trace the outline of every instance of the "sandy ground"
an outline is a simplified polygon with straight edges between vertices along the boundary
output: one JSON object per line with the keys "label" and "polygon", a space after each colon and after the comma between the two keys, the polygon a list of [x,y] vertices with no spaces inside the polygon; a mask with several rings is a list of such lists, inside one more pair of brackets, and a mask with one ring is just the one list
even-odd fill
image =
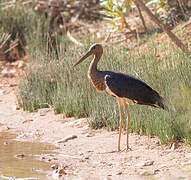
{"label": "sandy ground", "polygon": [[[16,97],[17,81],[13,78],[0,78],[0,131],[9,131],[15,130],[18,134],[17,139],[21,140],[39,142],[48,142],[56,145],[59,153],[48,159],[56,164],[62,164],[65,174],[64,172],[63,179],[94,180],[104,180],[143,179],[167,179],[171,180],[178,179],[191,179],[191,148],[184,144],[180,144],[175,148],[170,148],[169,146],[161,145],[159,140],[156,138],[151,138],[134,134],[130,134],[130,145],[133,151],[123,152],[111,152],[117,150],[118,131],[110,132],[103,129],[99,130],[89,130],[86,118],[82,119],[66,118],[62,115],[55,115],[51,109],[42,109],[33,113],[24,112],[21,109],[17,110],[17,102]],[[57,143],[57,141],[70,135],[75,135],[78,137],[63,143]],[[125,141],[126,135],[123,133],[121,148],[125,147]],[[146,173],[151,175],[145,177]]]}

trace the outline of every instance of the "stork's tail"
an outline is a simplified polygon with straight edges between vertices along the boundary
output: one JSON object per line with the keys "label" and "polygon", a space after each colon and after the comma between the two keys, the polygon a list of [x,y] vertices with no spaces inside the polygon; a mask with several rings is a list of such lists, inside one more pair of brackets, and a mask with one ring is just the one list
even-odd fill
{"label": "stork's tail", "polygon": [[159,94],[158,97],[156,101],[155,107],[161,108],[167,111],[168,111],[168,108],[164,102],[164,100]]}

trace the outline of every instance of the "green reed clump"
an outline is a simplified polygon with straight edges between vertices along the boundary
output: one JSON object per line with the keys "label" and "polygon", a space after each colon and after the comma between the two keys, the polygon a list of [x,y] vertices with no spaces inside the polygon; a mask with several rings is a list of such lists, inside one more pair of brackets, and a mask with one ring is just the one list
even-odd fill
{"label": "green reed clump", "polygon": [[[32,58],[34,63],[29,67],[28,72],[23,82],[20,86],[19,91],[19,102],[22,107],[26,110],[32,111],[38,108],[44,104],[48,104],[54,107],[56,113],[65,113],[69,116],[82,116],[87,113],[87,108],[88,104],[85,102],[88,97],[88,92],[86,92],[85,87],[88,87],[88,82],[82,78],[83,74],[81,73],[77,73],[72,70],[72,62],[74,62],[74,59],[77,59],[76,54],[74,57],[74,50],[75,49],[71,50],[65,53],[63,58],[59,61],[44,55],[44,54],[38,52],[33,54]],[[85,71],[84,72],[84,76],[86,76]]]}

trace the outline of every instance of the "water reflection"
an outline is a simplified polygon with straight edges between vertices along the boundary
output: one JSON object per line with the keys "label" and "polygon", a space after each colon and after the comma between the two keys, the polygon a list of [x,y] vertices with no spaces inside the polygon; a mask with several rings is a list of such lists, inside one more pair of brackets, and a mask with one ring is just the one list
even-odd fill
{"label": "water reflection", "polygon": [[41,161],[37,159],[37,155],[42,154],[54,154],[53,150],[57,149],[56,148],[56,147],[50,144],[44,143],[22,142],[17,141],[13,140],[16,136],[15,134],[11,134],[7,132],[0,132],[0,175],[6,176],[7,177],[26,178],[31,177],[36,178],[41,180],[46,179],[47,179],[46,172],[46,171],[51,170],[50,168],[51,164],[47,162]]}

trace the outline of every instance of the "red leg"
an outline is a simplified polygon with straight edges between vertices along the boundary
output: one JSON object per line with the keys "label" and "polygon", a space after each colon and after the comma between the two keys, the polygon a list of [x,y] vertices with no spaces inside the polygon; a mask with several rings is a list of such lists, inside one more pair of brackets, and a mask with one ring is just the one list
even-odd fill
{"label": "red leg", "polygon": [[130,118],[127,107],[127,102],[124,98],[123,102],[124,104],[125,110],[127,117],[127,128],[126,126],[127,130],[127,150],[132,148],[129,147],[129,130]]}
{"label": "red leg", "polygon": [[122,103],[120,98],[117,98],[118,103],[119,107],[120,115],[120,126],[119,133],[118,146],[118,151],[120,151],[120,147],[121,135],[123,124],[124,122],[122,110]]}

